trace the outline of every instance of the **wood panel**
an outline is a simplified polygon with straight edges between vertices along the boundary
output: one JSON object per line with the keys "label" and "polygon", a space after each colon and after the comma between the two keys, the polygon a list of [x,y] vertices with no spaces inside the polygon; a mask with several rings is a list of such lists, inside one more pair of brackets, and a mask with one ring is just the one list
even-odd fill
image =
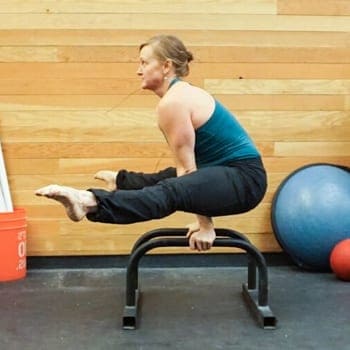
{"label": "wood panel", "polygon": [[[142,135],[142,142],[160,142],[164,139],[157,127],[155,117],[147,111],[141,112],[130,110],[123,112],[116,110],[109,113],[95,111],[91,112],[60,111],[21,112],[3,112],[2,124],[3,128],[2,136],[4,141],[19,142],[30,142],[34,134],[38,142],[50,142],[55,135],[63,142],[73,141],[82,143],[85,139],[93,138],[95,142],[132,142]],[[313,141],[347,141],[350,130],[350,111],[319,111],[312,113],[308,111],[240,111],[235,113],[243,125],[257,141],[302,141],[306,140]],[[84,118],[84,125],[80,124]]]}
{"label": "wood panel", "polygon": [[[0,111],[77,111],[93,111],[98,110],[106,112],[110,111],[117,106],[120,108],[136,108],[139,106],[146,108],[154,108],[158,100],[156,96],[143,94],[145,95],[0,95]],[[246,110],[272,110],[285,111],[298,110],[303,111],[326,110],[349,110],[349,95],[310,95],[306,94],[302,95],[267,95],[263,94],[257,95],[253,94],[245,95],[215,94],[215,97],[224,103],[233,111]]]}
{"label": "wood panel", "polygon": [[[311,63],[350,63],[349,57],[350,47],[285,47],[281,48],[275,47],[257,47],[232,46],[228,47],[226,46],[211,48],[206,47],[188,46],[196,58],[197,62],[214,62],[218,63],[227,62],[279,62],[302,63],[306,62]],[[108,46],[107,48],[103,46],[86,47],[87,46],[61,47],[57,49],[57,62],[125,62],[137,62],[137,47],[121,46]],[[43,60],[47,61],[46,55]]]}
{"label": "wood panel", "polygon": [[292,1],[288,0],[277,0],[277,14],[290,15],[330,15],[335,16],[339,15],[346,16],[350,15],[350,2],[347,0],[326,0],[322,1],[316,0],[296,0]]}
{"label": "wood panel", "polygon": [[[0,133],[14,204],[28,209],[28,255],[67,255],[128,254],[131,246],[141,233],[162,226],[183,227],[194,219],[190,214],[176,213],[163,219],[129,225],[108,225],[88,222],[72,223],[66,217],[63,208],[52,201],[34,196],[34,190],[48,183],[58,183],[79,188],[104,187],[92,176],[100,169],[126,169],[151,172],[173,165],[170,152],[156,124],[155,107],[159,98],[142,90],[136,75],[139,45],[153,35],[165,33],[180,36],[195,56],[188,82],[205,88],[228,107],[248,130],[261,151],[268,174],[268,190],[261,204],[248,213],[214,219],[217,227],[231,227],[242,231],[264,252],[280,251],[270,223],[271,204],[278,186],[292,171],[307,164],[324,162],[350,166],[350,2],[346,0],[202,0],[195,1],[135,0],[57,1],[53,0],[0,1]],[[163,249],[156,253],[191,253],[189,249]],[[218,253],[228,251],[222,247],[211,252]]]}
{"label": "wood panel", "polygon": [[304,80],[297,80],[291,79],[285,80],[263,79],[265,80],[255,79],[205,79],[204,87],[214,94],[296,94],[323,94],[327,95],[331,94],[344,95],[350,95],[350,80],[336,80],[324,80],[320,79]]}
{"label": "wood panel", "polygon": [[276,14],[276,0],[237,0],[233,1],[221,0],[216,1],[206,0],[196,0],[195,2],[186,0],[181,0],[174,2],[170,2],[167,0],[148,0],[146,4],[141,1],[120,0],[116,1],[112,0],[97,1],[79,0],[67,0],[58,2],[53,0],[26,0],[25,2],[18,0],[15,1],[0,3],[0,13],[65,13],[91,13],[95,14],[116,13],[170,13],[180,14],[189,13],[227,13],[272,14]]}
{"label": "wood panel", "polygon": [[[191,68],[191,78],[202,79],[208,78],[259,79],[350,79],[350,63],[338,64],[340,63],[278,63],[256,62],[249,63],[243,62],[218,63],[210,62],[196,62]],[[39,62],[10,62],[6,63],[0,63],[0,78],[3,79],[27,80],[31,79],[35,80],[50,79],[87,79],[104,79],[108,78],[127,79],[136,75],[135,63],[119,62],[78,62],[57,63]]]}
{"label": "wood panel", "polygon": [[[224,46],[212,48],[195,46],[189,46],[197,61],[201,63],[208,63],[212,62],[217,63],[256,62],[263,63],[267,62],[286,63],[311,63],[334,64],[341,63],[346,64],[350,63],[349,55],[350,51],[349,47],[290,47],[287,45],[283,47],[261,47],[257,44],[256,47],[234,46]],[[137,47],[123,46],[81,46],[43,47],[29,46],[25,47],[9,46],[4,46],[0,48],[0,61],[5,62],[84,62],[104,62],[108,63],[117,62],[136,62],[138,53]]]}
{"label": "wood panel", "polygon": [[202,30],[251,30],[292,31],[349,31],[350,24],[347,16],[298,16],[286,15],[280,16],[276,15],[238,14],[214,14],[209,12],[204,14],[200,13],[184,13],[175,16],[171,13],[122,13],[118,14],[112,13],[103,13],[95,14],[85,13],[73,14],[69,13],[59,14],[55,13],[43,14],[25,14],[21,13],[11,14],[0,14],[0,29],[92,29],[126,29],[133,28],[141,30],[148,30],[152,29],[161,31],[165,28],[173,30],[181,29]]}
{"label": "wood panel", "polygon": [[[228,29],[211,31],[209,30],[194,30],[181,28],[174,30],[167,28],[166,33],[179,36],[190,46],[203,46],[209,48],[212,46],[225,46],[262,47],[260,46],[283,47],[287,46],[296,47],[348,47],[350,40],[350,36],[348,31],[312,31],[264,30],[260,28],[256,31],[246,30],[232,30]],[[6,47],[21,46],[52,46],[56,47],[65,46],[131,46],[138,47],[140,43],[155,35],[159,34],[159,30],[117,29],[96,29],[92,28],[82,29],[9,29],[0,30],[0,44]]]}

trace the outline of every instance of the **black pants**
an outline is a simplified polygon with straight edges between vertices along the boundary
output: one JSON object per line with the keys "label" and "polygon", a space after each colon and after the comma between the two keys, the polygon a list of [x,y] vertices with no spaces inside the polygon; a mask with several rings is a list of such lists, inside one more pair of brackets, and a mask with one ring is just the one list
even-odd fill
{"label": "black pants", "polygon": [[243,213],[252,209],[261,201],[266,191],[267,184],[266,175],[263,164],[260,158],[256,158],[237,161],[227,166],[217,166],[202,168],[189,174],[177,178],[175,168],[168,168],[158,173],[152,174],[135,173],[124,170],[119,172],[116,180],[118,190],[111,192],[99,189],[88,189],[95,194],[98,204],[96,212],[87,214],[87,218],[91,221],[110,223],[126,224],[162,218],[178,211],[188,212],[213,217]]}

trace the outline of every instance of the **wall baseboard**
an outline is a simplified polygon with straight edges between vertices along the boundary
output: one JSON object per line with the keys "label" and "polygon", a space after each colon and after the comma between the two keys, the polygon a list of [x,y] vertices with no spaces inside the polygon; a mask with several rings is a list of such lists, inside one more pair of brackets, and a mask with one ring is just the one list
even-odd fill
{"label": "wall baseboard", "polygon": [[[167,268],[174,267],[232,267],[246,266],[247,262],[247,255],[243,253],[228,254],[225,253],[221,254],[173,254],[169,255],[159,254],[145,255],[140,262],[140,266],[145,267],[163,267]],[[111,255],[105,256],[81,256],[27,257],[27,270],[42,269],[63,269],[106,268],[125,268],[129,259],[129,255]],[[288,256],[284,253],[263,253],[268,266],[274,266],[291,265],[292,263]]]}

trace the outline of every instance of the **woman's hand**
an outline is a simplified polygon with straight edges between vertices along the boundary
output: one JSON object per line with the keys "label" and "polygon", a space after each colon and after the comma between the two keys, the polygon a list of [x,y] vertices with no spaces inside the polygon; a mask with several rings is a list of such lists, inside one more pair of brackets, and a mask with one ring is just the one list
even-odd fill
{"label": "woman's hand", "polygon": [[195,232],[196,232],[200,230],[200,225],[198,221],[191,223],[187,225],[186,224],[186,228],[188,228],[188,231],[186,237],[188,238]]}
{"label": "woman's hand", "polygon": [[189,229],[186,237],[189,238],[189,243],[190,249],[194,250],[203,251],[209,250],[211,248],[216,237],[216,233],[215,232],[214,227],[200,227],[198,222],[187,226]]}

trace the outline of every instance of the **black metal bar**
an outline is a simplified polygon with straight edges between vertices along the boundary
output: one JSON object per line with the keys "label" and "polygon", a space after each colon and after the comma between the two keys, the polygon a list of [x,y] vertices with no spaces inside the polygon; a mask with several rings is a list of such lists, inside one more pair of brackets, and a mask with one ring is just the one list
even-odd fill
{"label": "black metal bar", "polygon": [[231,229],[223,228],[215,228],[215,233],[216,231],[217,236],[225,236],[230,237],[234,239],[241,239],[249,243],[250,243],[249,239],[246,236],[239,232]]}
{"label": "black metal bar", "polygon": [[[252,258],[251,254],[248,254],[248,288],[251,289],[255,289],[256,287],[257,276],[256,275],[257,265],[256,267],[255,259]],[[225,236],[230,237],[234,239],[240,239],[250,244],[251,244],[250,240],[244,235],[235,230],[224,228],[219,228],[215,230],[218,236]]]}
{"label": "black metal bar", "polygon": [[[132,252],[137,249],[137,247],[150,240],[157,237],[172,237],[177,236],[182,237],[187,235],[188,229],[184,228],[160,228],[162,229],[157,229],[147,232],[140,237],[134,244],[133,249],[132,247]],[[236,239],[241,239],[250,242],[247,237],[240,233],[234,230],[222,228],[216,228],[215,230],[217,237],[221,236],[230,237]]]}
{"label": "black metal bar", "polygon": [[[255,261],[251,256],[252,255],[248,254],[248,288],[250,289],[254,289],[256,288],[256,284],[257,278],[256,273],[257,267]],[[224,228],[219,228],[215,230],[218,236],[226,236],[230,237],[234,239],[241,239],[251,244],[251,243],[248,238],[244,235],[235,230]]]}
{"label": "black metal bar", "polygon": [[188,229],[182,228],[160,228],[162,229],[157,229],[147,232],[140,237],[134,244],[131,252],[133,252],[141,245],[150,240],[154,238],[161,237],[163,237],[186,236]]}
{"label": "black metal bar", "polygon": [[179,247],[187,246],[189,241],[185,238],[155,238],[148,241],[137,247],[135,251],[131,254],[127,268],[126,297],[126,305],[135,305],[135,292],[138,288],[138,267],[140,259],[150,250],[160,247],[168,247],[172,246]]}
{"label": "black metal bar", "polygon": [[[269,323],[269,328],[273,328],[276,320],[268,306],[268,280],[266,263],[262,254],[242,235],[233,230],[225,229],[216,230],[218,235],[233,237],[237,239],[218,237],[214,242],[213,246],[230,247],[235,247],[245,250],[248,254],[248,285],[243,287],[243,294],[249,305],[253,310],[259,321],[265,329],[265,323]],[[185,235],[188,229],[161,229],[148,232],[144,235],[136,242],[132,251],[127,269],[126,294],[126,303],[123,320],[123,328],[128,329],[134,329],[136,326],[139,296],[140,292],[138,286],[138,268],[140,260],[149,250],[160,247],[181,247],[188,246],[188,239],[185,237],[175,237]],[[259,272],[258,281],[258,290],[256,290],[256,268]],[[157,238],[164,235],[173,237],[170,238]],[[269,316],[265,316],[266,312]]]}
{"label": "black metal bar", "polygon": [[158,247],[175,246],[187,246],[189,241],[185,238],[177,238],[175,243],[174,238],[159,238],[155,239],[151,239],[138,246],[131,254],[127,268],[126,289],[126,304],[124,308],[123,321],[123,329],[135,329],[137,324],[139,304],[139,301],[141,293],[138,287],[138,268],[140,259],[145,255],[147,251]]}
{"label": "black metal bar", "polygon": [[[147,232],[140,237],[134,244],[131,253],[130,262],[128,267],[127,276],[128,276],[127,281],[128,287],[127,285],[127,290],[136,290],[138,287],[138,274],[134,267],[129,265],[136,263],[138,264],[138,260],[136,261],[138,254],[133,255],[137,249],[144,244],[155,238],[162,237],[185,237],[188,231],[188,228],[160,228],[162,229],[157,229]],[[248,285],[250,289],[256,288],[256,265],[254,261],[248,255]],[[249,242],[248,238],[242,234],[238,232],[231,229],[221,228],[217,228],[215,231],[218,236],[222,236],[229,237],[237,239],[241,239],[245,241]],[[132,303],[132,299],[134,298],[134,293],[127,293],[128,297],[127,304]],[[140,252],[140,257],[146,252]]]}
{"label": "black metal bar", "polygon": [[251,244],[245,241],[241,240],[224,240],[218,239],[214,242],[214,246],[234,247],[242,249],[246,251],[254,260],[256,264],[257,268],[259,272],[258,277],[258,303],[260,306],[264,306],[268,304],[268,276],[266,263],[264,258],[262,254]]}
{"label": "black metal bar", "polygon": [[[173,237],[177,236],[182,237],[187,235],[188,229],[186,228],[160,228],[162,229],[157,229],[147,232],[140,237],[135,243],[132,249],[131,254],[140,246],[146,242],[154,238],[161,237]],[[249,239],[245,236],[237,231],[231,229],[223,228],[216,228],[215,231],[218,237],[222,236],[225,237],[230,237],[234,239],[241,239],[245,241],[250,243]],[[248,255],[248,285],[249,289],[255,289],[257,277],[256,276],[256,265],[254,259],[251,259],[251,255]]]}

